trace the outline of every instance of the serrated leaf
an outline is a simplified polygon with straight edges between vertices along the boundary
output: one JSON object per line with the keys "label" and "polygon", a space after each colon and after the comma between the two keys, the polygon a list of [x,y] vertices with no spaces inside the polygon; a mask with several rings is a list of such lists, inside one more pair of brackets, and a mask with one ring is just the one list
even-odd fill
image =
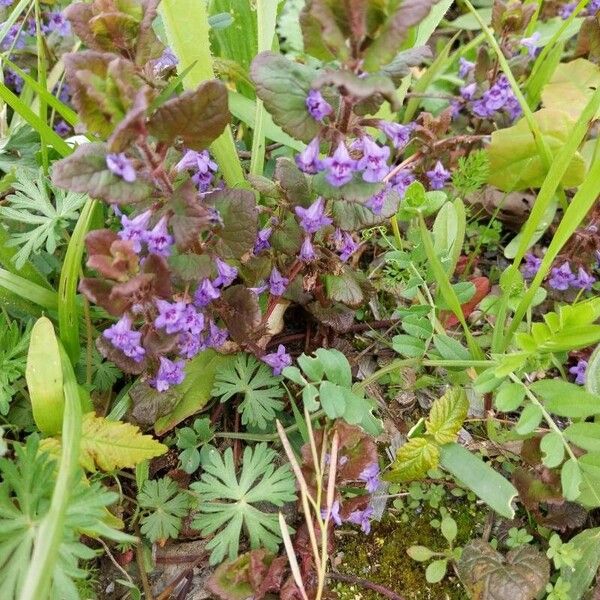
{"label": "serrated leaf", "polygon": [[226,86],[222,82],[215,80],[211,80],[200,84],[196,90],[185,92],[164,103],[149,119],[148,127],[152,135],[164,142],[171,143],[180,138],[186,147],[198,151],[206,148],[221,135],[230,120],[230,114],[227,106],[228,98]]}
{"label": "serrated leaf", "polygon": [[420,357],[424,355],[426,347],[424,341],[410,335],[399,334],[392,337],[392,347],[394,351],[404,356],[411,357]]}
{"label": "serrated leaf", "polygon": [[437,446],[430,441],[423,437],[417,437],[409,440],[399,449],[390,471],[384,476],[385,480],[395,483],[399,483],[421,478],[425,476],[428,470],[436,467],[439,462],[439,450]]}
{"label": "serrated leaf", "polygon": [[455,388],[449,390],[440,398],[433,403],[429,416],[425,423],[426,430],[435,440],[438,444],[442,445],[455,441],[459,431],[467,415],[469,404],[465,391],[461,388]]}

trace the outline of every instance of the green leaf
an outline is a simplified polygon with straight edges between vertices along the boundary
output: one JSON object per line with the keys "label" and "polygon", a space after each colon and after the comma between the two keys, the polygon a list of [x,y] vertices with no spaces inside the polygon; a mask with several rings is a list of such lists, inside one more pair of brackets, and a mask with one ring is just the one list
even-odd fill
{"label": "green leaf", "polygon": [[164,103],[150,118],[148,124],[149,131],[162,142],[172,143],[177,139],[181,139],[186,147],[198,151],[204,149],[208,146],[222,134],[230,119],[230,115],[227,105],[227,89],[224,84],[216,80],[203,82],[193,91],[185,92]]}
{"label": "green leaf", "polygon": [[516,433],[520,435],[527,435],[533,432],[541,423],[543,416],[542,409],[536,404],[527,404],[521,414],[517,423],[514,428]]}
{"label": "green leaf", "polygon": [[319,348],[314,353],[321,366],[322,370],[328,380],[340,386],[348,388],[352,385],[352,379],[350,363],[345,355],[337,349],[331,349]]}
{"label": "green leaf", "polygon": [[432,406],[428,418],[425,423],[427,433],[433,436],[434,440],[441,445],[454,442],[463,423],[466,418],[469,407],[469,403],[463,388],[452,388],[446,392],[443,396],[435,401]]}
{"label": "green leaf", "polygon": [[284,405],[280,399],[284,393],[284,389],[280,383],[282,378],[273,376],[270,368],[249,354],[240,353],[233,360],[229,360],[220,365],[216,372],[212,394],[220,399],[222,403],[227,401],[237,394],[243,397],[237,408],[242,416],[242,424],[255,426],[261,429],[265,429],[269,423],[273,422],[278,411],[282,410]]}
{"label": "green leaf", "polygon": [[561,471],[561,483],[563,495],[567,500],[574,501],[580,496],[580,488],[582,481],[582,474],[578,462],[572,458],[569,458],[563,465]]}
{"label": "green leaf", "polygon": [[457,443],[442,445],[440,462],[441,466],[448,471],[470,489],[482,500],[501,515],[509,519],[514,518],[514,510],[511,503],[518,493],[514,486],[482,460]]}
{"label": "green leaf", "polygon": [[589,452],[600,452],[600,423],[594,423],[583,422],[579,423],[574,423],[568,426],[563,432],[565,438],[580,448]]}
{"label": "green leaf", "polygon": [[402,446],[398,450],[394,461],[391,466],[391,470],[385,474],[384,479],[393,483],[399,483],[419,479],[425,476],[430,469],[437,467],[440,454],[438,446],[427,439],[423,437],[416,437],[410,439]]}
{"label": "green leaf", "polygon": [[414,560],[420,562],[424,562],[428,560],[433,557],[435,553],[431,550],[424,546],[417,545],[411,546],[407,549],[407,554]]}
{"label": "green leaf", "polygon": [[[490,162],[490,175],[487,181],[492,185],[507,192],[534,187],[541,187],[548,170],[539,154],[536,142],[525,119],[521,119],[513,126],[493,132],[488,151]],[[575,123],[564,111],[543,109],[532,114],[540,129],[542,137],[552,155],[556,154],[567,141]],[[585,162],[579,153],[575,153],[561,181],[564,187],[576,187],[583,181],[586,171]]]}
{"label": "green leaf", "polygon": [[152,542],[163,542],[170,538],[177,538],[182,524],[182,518],[188,514],[190,506],[189,497],[181,491],[178,485],[171,478],[166,477],[156,480],[146,480],[137,498],[143,514],[141,521],[141,532]]}
{"label": "green leaf", "polygon": [[240,476],[236,475],[232,449],[228,448],[222,456],[215,449],[208,455],[201,481],[191,484],[191,488],[200,495],[199,512],[193,522],[193,526],[201,531],[203,535],[214,535],[205,548],[211,551],[210,565],[218,564],[226,557],[233,560],[238,554],[239,540],[243,527],[249,538],[251,548],[263,546],[273,551],[277,550],[280,539],[278,518],[274,512],[262,512],[256,505],[267,503],[280,507],[285,503],[294,501],[296,496],[294,478],[287,464],[275,468],[276,453],[264,442],[253,447],[247,446],[244,451]]}
{"label": "green leaf", "polygon": [[565,449],[561,434],[554,432],[548,432],[541,440],[540,445],[540,449],[543,453],[542,461],[545,466],[549,468],[554,468],[561,464],[564,459]]}
{"label": "green leaf", "polygon": [[447,571],[448,559],[439,559],[434,561],[433,561],[427,566],[425,574],[426,580],[428,583],[433,584],[440,582],[445,576]]}
{"label": "green leaf", "polygon": [[585,388],[588,392],[600,397],[600,346],[597,346],[588,361],[585,377]]}
{"label": "green leaf", "polygon": [[575,564],[574,569],[568,565],[564,565],[561,569],[561,577],[566,581],[570,583],[569,596],[570,600],[580,600],[588,590],[594,579],[600,566],[600,528],[586,529],[572,538],[570,542],[580,553],[581,557]]}
{"label": "green leaf", "polygon": [[344,416],[346,406],[344,388],[328,381],[324,381],[320,384],[319,391],[319,395],[323,409],[328,417],[333,420]]}
{"label": "green leaf", "polygon": [[502,412],[510,412],[514,411],[522,405],[525,395],[525,388],[521,385],[517,383],[513,383],[505,382],[498,389],[495,398],[495,405],[498,410]]}
{"label": "green leaf", "polygon": [[60,432],[62,428],[64,405],[65,401],[64,396],[60,353],[57,338],[51,321],[45,317],[41,317],[34,325],[31,332],[29,349],[27,359],[26,378],[34,419],[39,430],[46,435],[55,435]]}
{"label": "green leaf", "polygon": [[470,360],[471,356],[468,350],[457,340],[445,334],[435,334],[433,337],[433,344],[443,360]]}
{"label": "green leaf", "polygon": [[440,529],[442,534],[447,541],[451,544],[453,543],[457,536],[457,523],[452,517],[448,516],[444,516],[442,520]]}
{"label": "green leaf", "polygon": [[106,159],[108,152],[106,146],[101,143],[87,143],[78,147],[71,156],[55,163],[52,174],[52,180],[55,185],[73,192],[86,193],[93,197],[117,204],[134,203],[148,198],[153,190],[151,183],[138,176],[134,182],[127,182],[110,171],[106,163]]}
{"label": "green leaf", "polygon": [[531,600],[539,597],[549,580],[550,574],[549,560],[538,550],[531,545],[523,545],[511,550],[505,557],[489,544],[481,540],[473,540],[466,545],[457,566],[460,579],[465,586],[471,598],[485,600]]}
{"label": "green leaf", "polygon": [[392,346],[395,352],[408,357],[419,357],[424,355],[425,351],[425,341],[409,335],[400,334],[392,337]]}
{"label": "green leaf", "polygon": [[409,335],[423,339],[427,339],[431,337],[433,333],[433,327],[430,320],[428,318],[416,315],[410,315],[402,319],[402,327]]}
{"label": "green leaf", "polygon": [[305,142],[309,142],[320,131],[320,123],[311,117],[306,106],[306,98],[316,74],[315,70],[308,66],[293,62],[281,55],[271,52],[262,52],[256,56],[252,63],[251,70],[251,77],[256,86],[256,94],[264,103],[265,108],[271,115],[275,123],[291,136]]}
{"label": "green leaf", "polygon": [[598,414],[600,414],[600,397],[585,391],[580,386],[558,379],[545,379],[535,382],[530,385],[530,389],[544,400],[544,405],[548,411],[559,416],[573,418],[584,418]]}

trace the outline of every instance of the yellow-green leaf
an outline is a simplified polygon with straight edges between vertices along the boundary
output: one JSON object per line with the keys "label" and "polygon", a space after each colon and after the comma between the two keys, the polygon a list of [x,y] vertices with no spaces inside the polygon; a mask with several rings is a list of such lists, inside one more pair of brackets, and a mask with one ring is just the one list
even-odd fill
{"label": "yellow-green leaf", "polygon": [[396,457],[390,472],[386,474],[384,478],[388,481],[396,483],[417,479],[425,476],[428,470],[437,466],[439,462],[439,448],[428,439],[421,437],[411,439],[398,450]]}
{"label": "yellow-green leaf", "polygon": [[438,444],[442,445],[455,441],[458,433],[467,415],[469,403],[464,390],[460,388],[455,388],[449,390],[440,398],[433,403],[429,416],[425,424],[427,432],[431,435]]}

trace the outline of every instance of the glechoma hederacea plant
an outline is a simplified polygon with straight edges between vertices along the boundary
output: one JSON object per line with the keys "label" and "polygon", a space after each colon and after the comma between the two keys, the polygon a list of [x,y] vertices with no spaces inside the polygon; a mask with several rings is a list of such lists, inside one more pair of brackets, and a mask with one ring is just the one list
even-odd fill
{"label": "glechoma hederacea plant", "polygon": [[[151,552],[186,538],[202,538],[199,557],[215,570],[202,585],[217,599],[281,597],[285,600],[355,597],[355,584],[390,597],[425,597],[449,597],[457,590],[477,600],[579,600],[598,595],[600,556],[600,349],[599,259],[600,2],[470,0],[209,0],[97,0],[71,3],[61,12],[35,2],[1,0],[2,100],[11,110],[0,110],[2,189],[0,241],[0,409],[10,445],[0,436],[0,548],[0,600],[86,599],[84,561],[93,561],[100,543],[130,597],[142,597],[129,566],[135,549],[140,586],[148,599],[156,591],[146,574]],[[421,589],[404,590],[404,567],[382,566],[382,552],[425,563]],[[340,544],[351,561],[358,552],[336,532],[350,526],[370,561],[353,572],[333,553]],[[160,599],[179,589],[180,576],[157,593]],[[385,548],[401,529],[401,547]],[[373,537],[386,506],[389,519]],[[429,590],[448,576],[451,586]]]}

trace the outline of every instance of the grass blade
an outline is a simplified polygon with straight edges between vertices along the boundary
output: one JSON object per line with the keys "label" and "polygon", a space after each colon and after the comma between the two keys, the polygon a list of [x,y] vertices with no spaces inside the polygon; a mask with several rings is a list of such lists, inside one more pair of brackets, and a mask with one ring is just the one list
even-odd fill
{"label": "grass blade", "polygon": [[0,287],[25,300],[36,304],[49,311],[56,311],[58,308],[58,296],[55,292],[30,281],[5,269],[0,268]]}

